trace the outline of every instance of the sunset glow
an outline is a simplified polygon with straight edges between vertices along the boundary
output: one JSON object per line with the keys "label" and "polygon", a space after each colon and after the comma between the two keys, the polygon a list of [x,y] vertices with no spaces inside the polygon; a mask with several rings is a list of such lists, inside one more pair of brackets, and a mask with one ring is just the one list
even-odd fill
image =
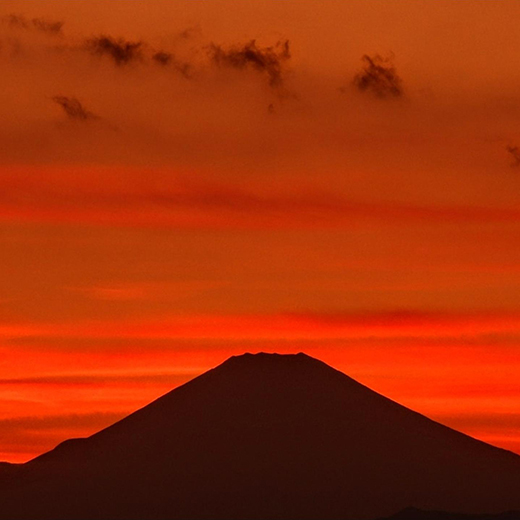
{"label": "sunset glow", "polygon": [[[0,4],[0,266],[0,460],[24,462],[68,438],[88,436],[232,356],[246,352],[308,353],[395,401],[472,436],[520,454],[520,103],[516,63],[520,41],[517,26],[520,4],[487,2],[337,1],[234,2],[56,0],[25,2],[6,0]],[[360,80],[371,61],[392,71],[376,84]],[[258,53],[256,61],[244,59],[244,49]],[[113,51],[122,41],[138,46]]]}

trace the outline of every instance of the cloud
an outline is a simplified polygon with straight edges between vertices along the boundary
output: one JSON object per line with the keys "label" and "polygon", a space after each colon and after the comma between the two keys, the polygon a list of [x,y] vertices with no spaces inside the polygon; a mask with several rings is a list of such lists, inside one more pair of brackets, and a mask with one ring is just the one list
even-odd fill
{"label": "cloud", "polygon": [[64,22],[58,21],[50,21],[40,18],[36,18],[31,20],[34,27],[42,31],[56,34],[61,32]]}
{"label": "cloud", "polygon": [[122,38],[114,38],[103,35],[86,40],[86,49],[93,54],[100,55],[107,55],[112,59],[116,65],[120,66],[142,59],[143,42],[139,41],[134,42],[126,40]]}
{"label": "cloud", "polygon": [[191,66],[189,63],[180,61],[171,53],[164,51],[156,51],[151,56],[152,60],[159,64],[163,66],[171,66],[180,73],[186,78],[191,78]]}
{"label": "cloud", "polygon": [[397,98],[403,95],[402,79],[398,75],[395,68],[392,63],[392,56],[385,58],[377,54],[372,56],[364,55],[362,58],[364,65],[362,71],[358,72],[354,78],[353,82],[356,88],[362,92],[369,92],[380,98]]}
{"label": "cloud", "polygon": [[[438,205],[403,202],[364,202],[332,191],[309,187],[291,191],[283,190],[278,192],[252,188],[246,190],[231,184],[215,184],[182,177],[175,177],[160,170],[148,170],[146,174],[138,169],[113,170],[107,169],[40,169],[4,168],[0,182],[0,220],[17,218],[26,221],[61,222],[87,222],[100,225],[153,226],[161,227],[213,229],[284,229],[297,227],[310,229],[352,226],[377,221],[385,225],[416,222],[457,222],[461,223],[520,222],[520,210],[513,208],[498,208],[470,205]],[[120,297],[126,292],[104,291],[104,297]]]}
{"label": "cloud", "polygon": [[152,59],[156,61],[158,63],[162,65],[167,65],[171,62],[172,58],[172,54],[164,51],[158,51],[153,54]]}
{"label": "cloud", "polygon": [[51,34],[61,34],[64,22],[60,21],[50,21],[43,18],[35,18],[27,19],[24,15],[11,14],[3,17],[3,21],[13,28],[18,28],[30,30],[32,29]]}
{"label": "cloud", "polygon": [[[83,386],[116,383],[120,385],[136,383],[145,384],[183,383],[191,377],[198,375],[195,369],[190,372],[182,373],[174,371],[170,372],[138,371],[132,373],[124,372],[116,372],[84,373],[80,372],[76,373],[47,375],[12,378],[0,378],[0,387],[13,386]],[[19,422],[15,418],[14,422]],[[0,425],[2,421],[0,418]]]}
{"label": "cloud", "polygon": [[110,423],[119,420],[123,414],[114,412],[93,412],[95,413],[77,414],[47,415],[48,416],[26,416],[0,419],[0,425],[4,428],[18,433],[22,430],[27,430],[58,429],[64,427],[72,427],[76,428],[89,427],[105,426],[105,423]]}
{"label": "cloud", "polygon": [[189,63],[181,61],[172,53],[164,50],[155,50],[147,43],[143,41],[130,41],[123,38],[115,38],[108,36],[100,36],[88,39],[87,38],[85,48],[92,54],[101,55],[105,55],[111,58],[117,66],[122,66],[135,61],[148,62],[152,61],[164,67],[172,67],[186,78],[190,78],[191,66]]}
{"label": "cloud", "polygon": [[191,39],[200,34],[201,33],[201,29],[199,25],[195,25],[187,28],[183,30],[178,33],[178,38],[186,40]]}
{"label": "cloud", "polygon": [[79,100],[73,97],[59,95],[52,97],[52,100],[59,105],[60,105],[66,114],[70,119],[86,121],[86,120],[99,119],[99,117],[89,111],[83,106]]}
{"label": "cloud", "polygon": [[237,69],[244,69],[249,67],[267,75],[269,79],[269,85],[272,87],[280,87],[283,83],[283,69],[284,65],[291,57],[289,40],[280,40],[274,46],[260,47],[257,44],[255,39],[249,42],[241,45],[237,45],[226,49],[219,45],[213,43],[209,47],[209,54],[212,62],[218,66],[225,66]]}
{"label": "cloud", "polygon": [[519,167],[520,165],[520,147],[511,145],[507,145],[506,148],[507,152],[512,156],[513,160],[511,164],[512,167]]}

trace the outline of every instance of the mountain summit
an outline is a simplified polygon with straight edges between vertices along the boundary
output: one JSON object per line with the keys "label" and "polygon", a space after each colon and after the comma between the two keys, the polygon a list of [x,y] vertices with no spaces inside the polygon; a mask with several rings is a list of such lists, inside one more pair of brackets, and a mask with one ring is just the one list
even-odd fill
{"label": "mountain summit", "polygon": [[520,508],[520,457],[447,428],[376,393],[333,368],[307,355],[246,354],[234,357],[89,438],[66,441],[53,450],[22,465],[4,468],[0,474],[0,519],[295,519],[367,519],[387,516],[408,507],[468,513],[493,513]]}

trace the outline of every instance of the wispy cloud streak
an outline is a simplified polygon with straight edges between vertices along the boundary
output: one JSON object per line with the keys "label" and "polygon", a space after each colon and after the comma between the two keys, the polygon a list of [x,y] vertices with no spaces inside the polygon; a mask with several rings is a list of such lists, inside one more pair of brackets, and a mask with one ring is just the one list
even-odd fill
{"label": "wispy cloud streak", "polygon": [[100,118],[85,108],[81,102],[77,98],[59,95],[52,97],[52,101],[58,104],[63,109],[65,113],[70,119],[84,121],[98,119]]}
{"label": "wispy cloud streak", "polygon": [[30,30],[35,30],[54,35],[62,34],[63,21],[53,21],[42,18],[28,18],[19,14],[10,14],[2,18],[3,22],[12,28]]}
{"label": "wispy cloud streak", "polygon": [[[228,185],[211,184],[171,175],[167,182],[141,184],[145,172],[127,170],[124,179],[113,172],[83,170],[75,176],[64,170],[40,169],[29,172],[20,168],[6,168],[0,178],[0,219],[17,217],[26,220],[40,220],[156,226],[216,228],[290,228],[296,226],[314,228],[328,228],[363,222],[379,221],[388,225],[403,222],[520,222],[520,212],[517,208],[452,205],[423,205],[404,202],[373,202],[349,199],[337,194],[309,189],[292,192],[267,193],[263,190],[247,190]],[[84,120],[94,117],[80,105],[78,106],[68,98],[60,99],[69,118]],[[33,194],[30,204],[24,202],[29,194]],[[158,179],[164,179],[164,172],[157,172]],[[26,196],[20,200],[19,195],[22,191]],[[147,179],[155,174],[148,172]]]}

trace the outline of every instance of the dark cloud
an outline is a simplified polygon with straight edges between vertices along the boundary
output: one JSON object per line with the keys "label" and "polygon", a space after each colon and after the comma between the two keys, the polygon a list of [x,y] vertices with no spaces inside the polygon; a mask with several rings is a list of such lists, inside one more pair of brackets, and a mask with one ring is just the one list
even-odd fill
{"label": "dark cloud", "polygon": [[142,53],[144,45],[141,41],[134,42],[126,40],[122,38],[114,38],[103,35],[89,39],[86,43],[86,49],[93,54],[110,56],[109,57],[114,60],[115,65],[121,66],[140,59],[142,58]]}
{"label": "dark cloud", "polygon": [[172,61],[173,55],[170,53],[163,51],[158,51],[153,54],[151,58],[161,65],[168,65]]}
{"label": "dark cloud", "polygon": [[108,36],[101,36],[89,39],[86,41],[86,48],[90,53],[100,55],[105,55],[111,58],[117,66],[122,66],[132,62],[139,61],[147,63],[151,61],[165,67],[172,67],[186,78],[190,78],[191,67],[189,63],[178,60],[174,54],[163,50],[153,50],[150,45],[142,41],[130,41],[123,38],[115,38]]}
{"label": "dark cloud", "polygon": [[226,49],[219,45],[213,44],[209,45],[209,52],[211,60],[218,66],[226,66],[238,69],[243,69],[249,67],[267,75],[269,79],[269,85],[272,87],[280,87],[283,83],[283,79],[282,75],[285,62],[289,60],[291,56],[290,51],[290,45],[288,40],[280,41],[273,46],[263,47],[259,47],[254,39],[244,45],[237,45]]}
{"label": "dark cloud", "polygon": [[513,160],[513,161],[510,166],[516,167],[520,167],[520,147],[511,145],[507,145],[506,148],[507,152],[512,156]]}
{"label": "dark cloud", "polygon": [[33,18],[29,19],[22,15],[11,14],[6,16],[2,19],[4,23],[8,24],[10,27],[31,30],[33,29],[48,33],[55,34],[61,33],[64,22],[60,21],[51,21],[41,18]]}
{"label": "dark cloud", "polygon": [[186,78],[191,78],[191,66],[189,63],[180,61],[171,53],[163,51],[157,51],[152,54],[152,60],[159,64],[163,66],[171,66]]}
{"label": "dark cloud", "polygon": [[56,33],[56,34],[61,32],[64,22],[56,21],[50,21],[40,18],[36,18],[31,20],[34,27],[45,32]]}
{"label": "dark cloud", "polygon": [[86,121],[87,120],[99,119],[100,118],[88,110],[87,111],[77,98],[64,96],[59,95],[52,97],[52,100],[59,105],[60,105],[66,114],[70,119]]}
{"label": "dark cloud", "polygon": [[200,35],[201,31],[201,29],[199,25],[194,25],[196,26],[189,27],[185,29],[178,33],[178,37],[185,40],[190,39],[198,35]]}
{"label": "dark cloud", "polygon": [[2,21],[12,27],[28,29],[30,28],[30,23],[23,15],[10,14],[2,17]]}
{"label": "dark cloud", "polygon": [[372,56],[364,55],[362,58],[364,65],[363,69],[354,78],[353,82],[356,88],[362,92],[369,92],[380,98],[397,98],[403,95],[402,81],[392,63],[392,57],[384,58],[377,54]]}

